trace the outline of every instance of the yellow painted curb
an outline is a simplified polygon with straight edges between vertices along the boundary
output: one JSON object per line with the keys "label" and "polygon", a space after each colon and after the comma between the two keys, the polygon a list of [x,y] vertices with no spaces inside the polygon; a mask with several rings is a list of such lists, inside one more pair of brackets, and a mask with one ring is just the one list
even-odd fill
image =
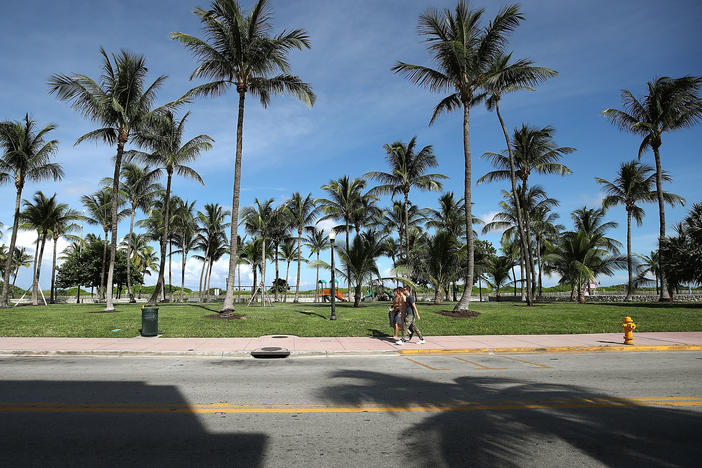
{"label": "yellow painted curb", "polygon": [[479,348],[457,349],[407,349],[399,350],[399,354],[405,355],[428,354],[461,354],[512,353],[574,353],[597,352],[638,351],[702,351],[702,345],[677,345],[643,346],[623,345],[621,346],[584,346],[562,347],[522,347],[500,348]]}

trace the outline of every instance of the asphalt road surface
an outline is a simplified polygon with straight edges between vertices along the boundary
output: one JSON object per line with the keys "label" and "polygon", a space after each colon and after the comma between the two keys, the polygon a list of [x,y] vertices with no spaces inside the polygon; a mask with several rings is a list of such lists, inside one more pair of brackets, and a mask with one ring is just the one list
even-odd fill
{"label": "asphalt road surface", "polygon": [[702,457],[702,352],[629,352],[581,354],[372,356],[362,357],[295,357],[279,360],[188,358],[106,358],[86,357],[0,358],[0,466],[299,466],[387,467],[444,466],[698,466]]}

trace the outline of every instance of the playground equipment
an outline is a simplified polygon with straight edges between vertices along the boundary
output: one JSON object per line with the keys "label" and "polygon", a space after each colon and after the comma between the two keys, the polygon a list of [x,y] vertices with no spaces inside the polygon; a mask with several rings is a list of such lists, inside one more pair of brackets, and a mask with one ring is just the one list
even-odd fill
{"label": "playground equipment", "polygon": [[[330,289],[326,288],[328,289],[319,289],[318,296],[323,298],[323,302],[330,301]],[[335,289],[335,296],[338,300],[343,301],[347,301],[347,300],[341,292],[337,289],[336,291]]]}

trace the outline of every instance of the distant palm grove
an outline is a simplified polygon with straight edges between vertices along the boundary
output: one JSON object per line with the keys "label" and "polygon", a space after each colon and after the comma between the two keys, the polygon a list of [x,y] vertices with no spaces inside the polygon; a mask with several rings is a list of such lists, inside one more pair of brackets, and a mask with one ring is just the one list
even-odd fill
{"label": "distant palm grove", "polygon": [[[275,94],[290,95],[311,108],[316,98],[311,85],[290,68],[288,53],[311,48],[310,36],[300,27],[274,33],[269,0],[258,0],[249,11],[243,11],[237,0],[213,0],[207,10],[194,8],[203,29],[196,35],[173,31],[170,37],[193,53],[193,78],[205,80],[170,103],[158,100],[165,75],[147,81],[147,58],[125,50],[110,52],[100,48],[92,70],[58,71],[48,78],[49,93],[87,119],[93,129],[68,144],[94,141],[113,149],[114,170],[102,178],[100,190],[82,195],[82,207],[69,207],[47,189],[25,194],[27,181],[54,183],[64,177],[53,124],[34,121],[30,113],[0,123],[0,181],[15,198],[14,213],[0,213],[7,231],[0,250],[1,308],[17,295],[15,282],[21,268],[32,269],[31,303],[41,302],[40,275],[51,274],[50,302],[55,302],[58,288],[90,288],[111,312],[118,294],[133,301],[144,296],[148,302],[183,301],[187,262],[199,262],[199,300],[212,300],[213,287],[225,287],[221,313],[232,313],[241,293],[241,266],[248,265],[254,279],[247,294],[253,299],[262,283],[261,301],[299,301],[303,263],[314,272],[317,292],[331,267],[327,250],[334,244],[337,276],[346,299],[359,307],[365,286],[393,285],[404,283],[431,293],[435,303],[452,299],[457,313],[469,313],[473,285],[489,284],[496,296],[513,295],[531,305],[543,295],[544,276],[555,277],[573,301],[584,302],[589,288],[619,269],[628,273],[626,299],[631,299],[637,288],[654,287],[661,300],[671,300],[680,287],[702,283],[702,203],[692,203],[688,216],[674,228],[674,237],[666,231],[665,206],[687,203],[681,195],[665,190],[673,176],[665,170],[665,142],[674,130],[697,125],[702,117],[701,76],[659,77],[641,85],[642,92],[621,90],[621,100],[601,114],[619,129],[639,136],[638,159],[617,161],[618,167],[595,179],[592,188],[605,192],[601,206],[583,206],[570,213],[575,230],[566,231],[554,209],[560,205],[545,186],[533,183],[533,174],[570,177],[569,158],[577,149],[560,140],[557,130],[546,123],[511,123],[500,107],[515,92],[531,91],[558,72],[512,55],[507,40],[525,19],[519,5],[505,7],[492,17],[460,0],[453,10],[428,10],[418,18],[418,32],[428,52],[426,65],[397,61],[391,70],[400,78],[437,94],[436,106],[427,119],[430,125],[446,113],[462,112],[463,193],[443,192],[446,175],[435,171],[440,157],[429,142],[410,134],[400,135],[377,150],[386,160],[362,175],[335,174],[320,189],[318,198],[301,186],[287,201],[279,202],[261,192],[251,206],[240,206],[245,110],[250,97],[266,108]],[[184,177],[207,184],[191,165],[217,143],[202,129],[194,129],[198,136],[185,140],[190,104],[195,99],[219,97],[228,90],[236,93],[235,147],[231,149],[234,181],[231,200],[204,200],[201,210],[179,190]],[[472,174],[471,111],[478,105],[495,112],[494,124],[504,137],[504,145],[481,155],[494,169],[484,174]],[[657,207],[659,222],[658,249],[652,252],[632,252],[631,235],[644,218],[646,204]],[[476,219],[471,195],[474,184],[502,184],[503,195],[493,219]],[[609,237],[617,222],[607,218],[607,210],[618,204],[626,209],[626,240]],[[227,284],[210,284],[215,262],[228,261]],[[412,199],[420,191],[436,192],[437,208],[419,207]],[[37,233],[34,252],[16,246],[20,230]],[[503,232],[499,247],[477,237],[491,231]],[[392,260],[392,273],[383,278],[377,262],[382,256]],[[84,224],[96,225],[101,235],[83,234]],[[156,278],[156,288],[143,288],[145,275]],[[42,260],[52,256],[51,272],[41,271]],[[66,239],[70,247],[57,253],[57,240]],[[172,278],[172,262],[179,262],[180,278]],[[339,236],[330,244],[329,228]],[[219,98],[217,104],[228,107],[232,103]],[[130,227],[118,234],[119,222]],[[294,284],[287,285],[293,268]],[[48,239],[54,248],[44,251]]]}

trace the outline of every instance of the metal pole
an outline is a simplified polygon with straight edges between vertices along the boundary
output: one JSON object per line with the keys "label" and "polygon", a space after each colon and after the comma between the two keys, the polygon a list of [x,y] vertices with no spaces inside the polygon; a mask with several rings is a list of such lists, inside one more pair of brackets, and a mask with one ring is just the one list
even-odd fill
{"label": "metal pole", "polygon": [[334,239],[330,239],[331,247],[331,280],[330,291],[331,311],[331,315],[330,320],[337,320],[336,312],[335,307],[335,302],[336,297],[335,292],[335,274],[334,251]]}

